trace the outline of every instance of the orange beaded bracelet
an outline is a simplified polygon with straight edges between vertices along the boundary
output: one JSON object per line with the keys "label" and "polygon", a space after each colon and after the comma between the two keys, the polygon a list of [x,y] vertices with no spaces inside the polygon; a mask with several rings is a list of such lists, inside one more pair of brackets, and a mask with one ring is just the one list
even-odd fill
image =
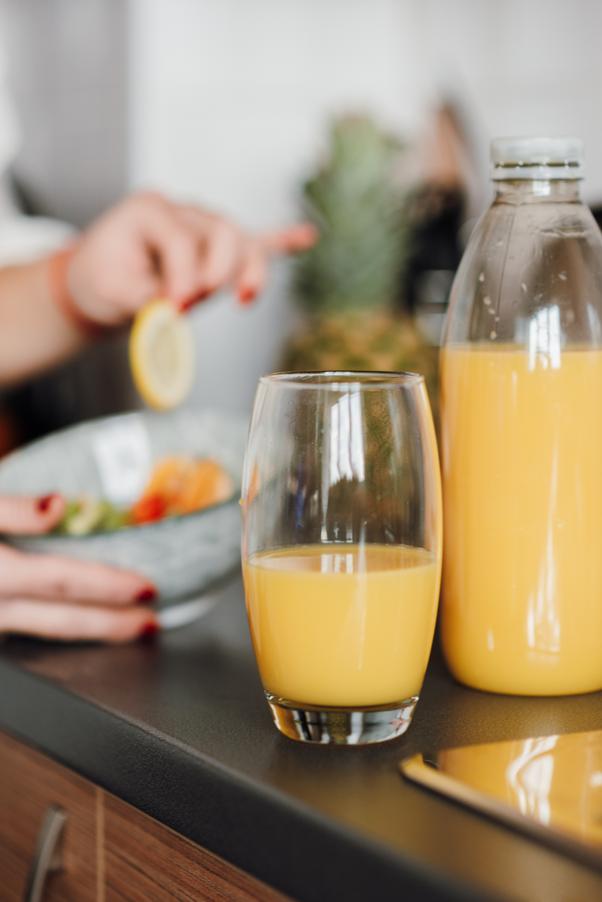
{"label": "orange beaded bracelet", "polygon": [[52,299],[65,317],[75,325],[81,333],[90,338],[94,338],[104,333],[105,329],[100,325],[87,318],[78,308],[70,292],[68,284],[68,268],[78,244],[71,244],[48,257],[48,275]]}

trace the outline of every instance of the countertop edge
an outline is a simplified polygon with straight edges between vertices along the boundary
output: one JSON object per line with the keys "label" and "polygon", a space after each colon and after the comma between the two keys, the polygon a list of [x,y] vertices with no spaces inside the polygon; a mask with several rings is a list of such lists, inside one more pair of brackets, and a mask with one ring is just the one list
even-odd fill
{"label": "countertop edge", "polygon": [[429,870],[425,866],[328,819],[282,793],[254,785],[252,781],[162,735],[71,692],[60,685],[0,659],[0,727],[173,830],[293,898],[318,902],[325,898],[378,899],[380,888],[388,899],[392,891],[411,893],[411,899],[448,900],[495,899],[482,890]]}

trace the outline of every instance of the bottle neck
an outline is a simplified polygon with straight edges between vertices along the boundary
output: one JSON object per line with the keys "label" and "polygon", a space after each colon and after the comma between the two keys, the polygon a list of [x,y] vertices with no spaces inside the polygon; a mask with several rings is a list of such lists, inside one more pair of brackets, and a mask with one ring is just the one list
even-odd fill
{"label": "bottle neck", "polygon": [[575,179],[540,179],[534,180],[524,179],[522,180],[500,180],[495,182],[495,203],[519,204],[549,202],[558,203],[581,203],[580,186],[580,181]]}

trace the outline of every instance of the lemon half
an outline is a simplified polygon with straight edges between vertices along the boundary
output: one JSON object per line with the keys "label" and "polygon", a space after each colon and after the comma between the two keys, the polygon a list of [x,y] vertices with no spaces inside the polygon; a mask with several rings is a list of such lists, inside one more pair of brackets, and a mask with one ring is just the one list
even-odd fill
{"label": "lemon half", "polygon": [[194,342],[191,330],[184,317],[178,314],[173,304],[166,300],[154,300],[144,306],[135,317],[129,339],[129,359],[133,380],[140,395],[148,405],[158,410],[167,410],[175,407],[185,399],[192,387],[194,376]]}

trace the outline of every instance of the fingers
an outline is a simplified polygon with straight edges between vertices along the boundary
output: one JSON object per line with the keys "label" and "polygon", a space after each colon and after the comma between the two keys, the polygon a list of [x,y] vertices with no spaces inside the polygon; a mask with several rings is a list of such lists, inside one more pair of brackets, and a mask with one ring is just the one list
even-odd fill
{"label": "fingers", "polygon": [[250,236],[228,221],[205,213],[193,207],[186,207],[185,216],[190,225],[195,228],[204,242],[204,260],[200,266],[199,285],[196,294],[186,299],[181,305],[183,311],[215,291],[234,282],[241,303],[249,303],[264,289],[267,278],[269,256],[273,254],[291,253],[309,249],[317,239],[317,230],[310,223],[304,223],[279,230],[267,232],[257,237]]}
{"label": "fingers", "polygon": [[81,640],[120,643],[151,635],[157,632],[159,627],[156,618],[146,610],[133,608],[117,609],[33,600],[29,598],[18,598],[0,603],[0,633],[16,633],[56,640],[73,641]]}
{"label": "fingers", "polygon": [[156,632],[159,625],[154,615],[144,605],[156,596],[156,590],[141,576],[102,565],[46,555],[28,555],[2,546],[0,550],[0,633],[19,633],[53,639],[123,642]]}
{"label": "fingers", "polygon": [[90,603],[99,602],[116,606],[148,602],[156,598],[156,590],[145,578],[139,575],[100,564],[49,555],[24,554],[3,547],[0,551],[0,606],[3,598],[20,597]]}
{"label": "fingers", "polygon": [[149,215],[145,223],[146,233],[159,260],[166,294],[183,309],[230,283],[240,266],[243,235],[240,229],[228,220],[205,213],[193,207],[180,207],[153,197],[153,202],[149,204]]}
{"label": "fingers", "polygon": [[261,244],[257,240],[248,241],[245,257],[236,281],[238,298],[242,304],[250,303],[265,286],[267,275],[267,255]]}
{"label": "fingers", "polygon": [[122,305],[125,309],[129,317],[135,314],[140,308],[153,299],[164,297],[167,294],[165,285],[160,273],[154,272],[149,268],[150,271],[137,272],[133,273],[133,277],[129,281],[127,287],[127,296],[124,300]]}
{"label": "fingers", "polygon": [[237,280],[237,291],[239,299],[243,304],[249,303],[264,289],[267,278],[268,268],[268,257],[273,254],[278,254],[298,252],[310,248],[317,239],[317,230],[310,223],[303,223],[284,229],[265,233],[257,238],[248,241],[244,258]]}
{"label": "fingers", "polygon": [[310,223],[302,223],[264,233],[256,237],[250,235],[229,220],[193,206],[178,205],[156,194],[143,194],[132,202],[148,252],[158,265],[163,291],[183,310],[227,285],[235,285],[243,302],[251,300],[265,285],[268,261],[271,255],[292,253],[308,249],[317,241],[317,230]]}
{"label": "fingers", "polygon": [[260,240],[265,248],[269,253],[292,253],[307,250],[315,244],[319,236],[317,229],[310,223],[300,223],[282,229],[265,232],[259,236]]}
{"label": "fingers", "polygon": [[65,511],[65,500],[56,494],[50,494],[35,498],[16,496],[0,496],[0,532],[15,534],[43,534],[54,528],[60,521]]}
{"label": "fingers", "polygon": [[199,235],[183,222],[175,206],[154,196],[147,204],[142,223],[144,237],[151,252],[157,259],[163,284],[163,289],[169,298],[177,302],[187,299],[197,291],[199,283]]}
{"label": "fingers", "polygon": [[224,286],[230,282],[239,268],[244,244],[242,232],[231,223],[225,220],[216,220],[209,229],[206,238],[206,255],[203,266],[204,285],[207,292],[212,292]]}
{"label": "fingers", "polygon": [[181,214],[188,227],[194,231],[198,240],[198,254],[197,282],[194,292],[179,305],[181,310],[185,310],[231,282],[240,268],[245,238],[243,232],[233,223],[192,206],[182,207]]}

